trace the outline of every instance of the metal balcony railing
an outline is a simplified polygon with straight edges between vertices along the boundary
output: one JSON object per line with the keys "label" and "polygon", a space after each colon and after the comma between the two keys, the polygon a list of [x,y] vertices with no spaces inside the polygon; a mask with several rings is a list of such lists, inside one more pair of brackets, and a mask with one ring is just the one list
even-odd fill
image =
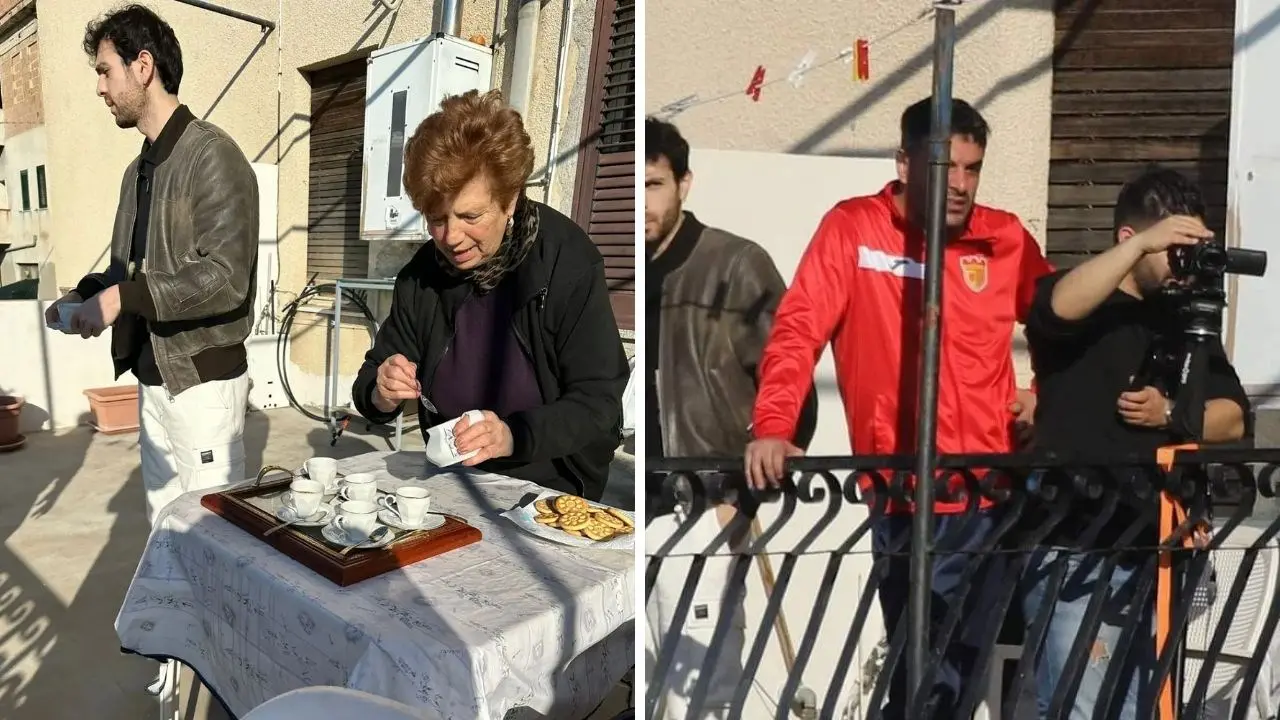
{"label": "metal balcony railing", "polygon": [[[901,522],[880,553],[868,553],[871,535],[885,525],[886,507],[912,499],[914,456],[874,456],[795,459],[788,467],[791,477],[775,492],[760,494],[746,489],[739,459],[684,459],[647,461],[646,598],[667,597],[665,618],[650,639],[644,717],[761,717],[760,706],[774,717],[882,717],[892,669],[905,662],[908,627],[905,601],[893,635],[881,639],[877,592],[890,562],[929,553],[933,561],[961,552],[966,559],[956,585],[958,596],[992,598],[982,615],[995,621],[979,643],[971,675],[945,717],[1037,718],[1035,665],[1055,603],[1069,589],[1068,564],[1088,557],[1105,579],[1125,566],[1133,575],[1135,602],[1152,606],[1157,638],[1134,612],[1122,622],[1121,641],[1105,650],[1111,662],[1100,688],[1094,718],[1121,704],[1120,662],[1130,651],[1152,650],[1140,690],[1140,718],[1275,718],[1280,704],[1280,670],[1272,674],[1274,636],[1280,619],[1280,518],[1263,498],[1275,498],[1280,449],[1202,449],[1181,451],[1159,462],[1149,457],[1072,458],[988,455],[940,456],[934,497],[964,504],[960,519],[926,547],[912,547],[910,522]],[[1029,557],[1065,522],[1083,539],[1096,538],[1120,509],[1140,518],[1104,550],[1059,554],[1049,567],[1042,612],[1017,620]],[[1069,717],[1084,672],[1099,651],[1094,642],[1103,620],[1104,581],[1092,594],[1045,717]],[[909,694],[907,718],[934,718],[941,648],[971,627],[960,627],[961,605],[953,604],[933,623],[924,678]],[[983,498],[995,506],[996,523],[980,545],[964,544]],[[765,587],[763,609],[742,610],[754,565]],[[994,557],[1004,559],[1009,569],[993,586],[981,568]],[[709,591],[703,577],[715,561],[725,566]],[[862,565],[862,587],[849,587],[849,564]],[[679,589],[669,579],[674,562],[686,569]],[[680,648],[694,635],[703,646],[691,657]],[[781,654],[784,676],[765,674]],[[1162,538],[1157,545],[1137,542],[1143,535]],[[665,587],[654,594],[665,565]],[[777,704],[761,706],[753,694]]]}

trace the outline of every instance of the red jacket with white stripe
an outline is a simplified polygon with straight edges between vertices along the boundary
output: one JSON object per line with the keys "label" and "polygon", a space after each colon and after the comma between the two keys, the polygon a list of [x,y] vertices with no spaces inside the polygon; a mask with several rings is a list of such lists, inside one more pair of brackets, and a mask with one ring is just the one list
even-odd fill
{"label": "red jacket with white stripe", "polygon": [[[817,361],[826,345],[831,343],[853,454],[914,454],[920,368],[925,240],[923,231],[908,224],[893,199],[899,185],[890,182],[879,194],[844,200],[826,214],[804,254],[792,282],[781,301],[760,365],[760,385],[753,412],[753,433],[756,438],[791,438]],[[1012,346],[1015,321],[1022,322],[1030,306],[1037,279],[1052,270],[1036,242],[1014,214],[976,205],[965,233],[945,246],[937,437],[938,453],[1006,453],[1015,449],[1014,417],[1010,410],[1017,391]],[[961,513],[966,505],[938,501],[937,513]],[[892,513],[910,510],[902,505],[889,507]]]}

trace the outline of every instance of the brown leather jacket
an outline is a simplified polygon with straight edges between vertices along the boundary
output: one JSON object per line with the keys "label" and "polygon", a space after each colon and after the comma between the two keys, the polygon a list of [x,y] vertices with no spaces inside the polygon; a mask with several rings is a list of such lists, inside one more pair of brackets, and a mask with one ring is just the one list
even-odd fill
{"label": "brown leather jacket", "polygon": [[[715,228],[705,227],[688,259],[665,278],[662,289],[657,388],[664,454],[669,457],[741,456],[751,438],[750,426],[756,390],[757,366],[772,324],[773,316],[786,286],[769,254],[758,244]],[[811,390],[801,417],[795,441],[803,449],[811,441],[816,421],[816,394]]]}
{"label": "brown leather jacket", "polygon": [[[181,134],[167,160],[156,169],[151,188],[150,214],[143,265],[148,302],[155,305],[150,330],[156,363],[168,392],[174,395],[201,383],[193,358],[206,350],[242,344],[250,333],[254,319],[251,312],[256,290],[256,265],[259,224],[258,184],[250,163],[233,139],[211,123],[193,119]],[[112,237],[110,262],[107,271],[85,277],[105,289],[135,276],[129,261],[138,198],[137,186],[139,155],[124,172]],[[129,336],[129,332],[113,332],[113,352],[118,378],[130,349],[116,339]],[[136,316],[124,312],[116,324],[136,322]]]}

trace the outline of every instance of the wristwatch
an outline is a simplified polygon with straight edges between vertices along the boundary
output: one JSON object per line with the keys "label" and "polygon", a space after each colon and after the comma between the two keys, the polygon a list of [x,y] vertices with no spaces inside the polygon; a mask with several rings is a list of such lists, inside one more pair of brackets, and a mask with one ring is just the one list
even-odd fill
{"label": "wristwatch", "polygon": [[1174,402],[1172,399],[1166,399],[1166,407],[1164,417],[1166,428],[1171,428],[1173,420]]}

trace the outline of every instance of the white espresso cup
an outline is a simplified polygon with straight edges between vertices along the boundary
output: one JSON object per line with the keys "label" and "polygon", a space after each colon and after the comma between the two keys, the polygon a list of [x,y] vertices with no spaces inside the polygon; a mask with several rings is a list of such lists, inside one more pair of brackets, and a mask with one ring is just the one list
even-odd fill
{"label": "white espresso cup", "polygon": [[484,414],[477,410],[471,410],[458,417],[428,429],[425,452],[427,459],[434,465],[438,467],[446,467],[470,459],[479,451],[473,451],[463,454],[457,450],[455,435],[453,428],[463,417],[467,417],[472,424],[483,420]]}
{"label": "white espresso cup", "polygon": [[332,492],[336,484],[337,462],[334,458],[314,457],[304,462],[304,468],[308,477],[312,480],[322,483],[325,488],[326,492]]}
{"label": "white espresso cup", "polygon": [[431,500],[429,492],[423,488],[415,486],[405,486],[396,490],[394,496],[385,496],[379,499],[379,504],[396,514],[403,524],[412,527],[422,525],[429,510]]}
{"label": "white espresso cup", "polygon": [[296,479],[291,482],[289,490],[282,499],[285,506],[299,519],[309,518],[316,514],[323,499],[324,487],[320,482],[304,479]]}
{"label": "white espresso cup", "polygon": [[374,475],[369,473],[354,473],[343,477],[342,486],[338,492],[339,497],[345,500],[354,500],[375,502],[377,494],[377,489]]}
{"label": "white espresso cup", "polygon": [[373,502],[358,500],[348,500],[340,504],[335,524],[353,540],[367,538],[377,526],[377,514],[379,506]]}

